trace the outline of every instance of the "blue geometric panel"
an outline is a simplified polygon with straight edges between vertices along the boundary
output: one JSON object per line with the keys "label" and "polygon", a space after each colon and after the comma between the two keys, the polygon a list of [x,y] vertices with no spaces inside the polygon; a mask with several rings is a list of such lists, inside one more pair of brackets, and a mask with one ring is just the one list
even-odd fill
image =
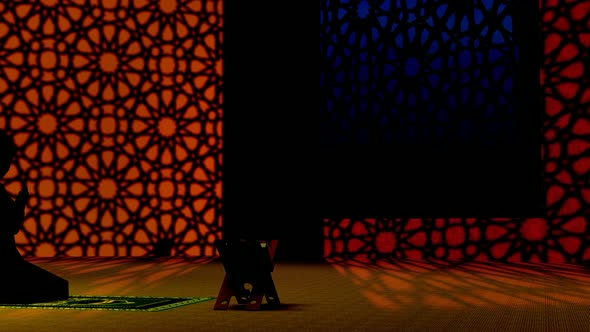
{"label": "blue geometric panel", "polygon": [[449,144],[466,143],[488,146],[513,142],[519,129],[515,114],[518,104],[515,86],[519,49],[513,37],[512,7],[516,1],[502,0],[320,0],[320,90],[321,142],[325,147],[337,144],[420,144],[431,146],[444,146]]}

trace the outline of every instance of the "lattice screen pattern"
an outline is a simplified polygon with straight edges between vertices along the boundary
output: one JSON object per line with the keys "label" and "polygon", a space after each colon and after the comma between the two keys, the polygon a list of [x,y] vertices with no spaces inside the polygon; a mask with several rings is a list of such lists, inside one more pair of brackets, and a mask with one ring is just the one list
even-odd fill
{"label": "lattice screen pattern", "polygon": [[[213,255],[213,239],[220,235],[221,93],[221,42],[222,10],[220,1],[66,1],[45,0],[39,1],[8,1],[0,4],[0,127],[11,134],[19,146],[18,161],[3,182],[13,195],[20,189],[20,179],[24,177],[32,195],[24,231],[16,235],[19,248],[25,256],[144,255],[159,250],[188,255]],[[325,257],[377,256],[392,255],[396,257],[524,261],[585,262],[590,256],[589,236],[587,228],[590,202],[590,112],[590,73],[586,60],[590,55],[590,1],[540,0],[545,56],[541,76],[545,105],[543,156],[548,209],[546,218],[500,219],[439,219],[325,220]]]}
{"label": "lattice screen pattern", "polygon": [[25,0],[0,2],[0,128],[11,134],[19,148],[17,160],[3,182],[10,193],[17,194],[22,178],[31,192],[24,229],[16,237],[18,248],[24,256],[140,256],[155,254],[214,256],[213,241],[221,236],[220,191],[221,140],[222,26],[222,2],[214,0],[164,0],[160,1],[116,0]]}
{"label": "lattice screen pattern", "polygon": [[540,0],[539,4],[541,9],[540,27],[544,44],[544,56],[540,76],[544,105],[542,156],[543,160],[547,210],[545,218],[491,218],[485,219],[467,218],[455,219],[441,218],[419,219],[398,218],[384,219],[324,219],[325,256],[337,259],[356,257],[370,259],[389,257],[420,259],[480,260],[565,262],[580,263],[590,260],[590,232],[588,228],[590,208],[590,67],[587,60],[590,56],[590,1],[556,0]]}
{"label": "lattice screen pattern", "polygon": [[513,36],[513,23],[514,1],[480,0],[472,1],[409,0],[399,1],[332,1],[321,1],[320,36],[321,68],[320,72],[321,143],[328,146],[345,143],[366,144],[417,144],[437,145],[459,143],[477,144],[483,148],[505,142],[514,142],[519,123],[515,119],[515,107],[519,106],[514,87],[520,52]]}

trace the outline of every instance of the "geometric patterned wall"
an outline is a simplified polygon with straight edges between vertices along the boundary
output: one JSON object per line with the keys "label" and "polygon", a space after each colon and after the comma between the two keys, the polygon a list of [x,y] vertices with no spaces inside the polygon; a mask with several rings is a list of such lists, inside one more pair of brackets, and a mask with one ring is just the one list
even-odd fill
{"label": "geometric patterned wall", "polygon": [[425,219],[324,219],[325,257],[336,259],[351,258],[375,259],[381,257],[392,257],[419,259],[483,260],[564,262],[577,263],[590,261],[590,140],[590,61],[590,4],[589,0],[540,0],[540,24],[544,45],[544,60],[540,75],[544,104],[543,137],[542,152],[547,209],[545,218],[528,218],[478,219],[474,218],[452,219],[437,218]]}
{"label": "geometric patterned wall", "polygon": [[169,252],[175,255],[214,256],[214,239],[221,237],[220,190],[222,94],[221,87],[222,0],[176,0],[157,1],[135,0],[28,0],[0,2],[0,127],[12,136],[19,147],[17,161],[3,181],[9,192],[16,195],[23,178],[31,193],[24,230],[16,235],[18,248],[24,256],[139,256]]}
{"label": "geometric patterned wall", "polygon": [[430,146],[457,142],[474,144],[482,148],[508,142],[513,143],[520,124],[515,122],[517,100],[514,85],[519,61],[519,46],[513,36],[512,12],[515,6],[515,1],[481,0],[464,2],[460,1],[407,0],[399,2],[390,0],[370,1],[329,0],[320,3],[320,105],[321,145],[346,144],[385,144],[400,143],[404,145],[421,143]]}
{"label": "geometric patterned wall", "polygon": [[[320,146],[325,152],[340,151],[346,156],[327,157],[331,162],[319,162],[327,169],[339,169],[339,176],[321,175],[329,189],[323,196],[335,203],[323,203],[325,209],[339,212],[324,213],[323,217],[376,216],[454,216],[441,211],[477,211],[472,216],[489,215],[495,208],[501,216],[512,215],[526,216],[534,202],[538,216],[540,203],[539,172],[530,170],[540,166],[538,145],[541,137],[530,135],[533,130],[537,135],[540,125],[539,117],[527,117],[533,98],[518,98],[528,91],[521,88],[523,79],[531,82],[538,71],[538,57],[535,62],[525,58],[531,48],[531,38],[524,33],[533,23],[520,23],[532,20],[526,16],[535,3],[506,0],[320,0]],[[460,174],[474,168],[475,163],[480,174],[469,189]],[[442,193],[438,188],[450,187],[453,180],[459,194]],[[351,206],[364,207],[364,211],[351,212]],[[517,204],[513,202],[517,196],[529,198]],[[441,157],[443,148],[453,152]],[[505,210],[507,205],[513,206],[510,212]],[[437,202],[428,205],[420,201]],[[507,167],[511,163],[518,167]]]}

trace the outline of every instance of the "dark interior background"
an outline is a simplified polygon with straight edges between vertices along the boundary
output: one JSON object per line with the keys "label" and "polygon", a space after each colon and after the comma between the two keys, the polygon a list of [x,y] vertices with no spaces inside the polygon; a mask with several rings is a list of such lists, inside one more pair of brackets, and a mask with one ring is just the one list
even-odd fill
{"label": "dark interior background", "polygon": [[[326,135],[331,133],[322,128],[326,123],[323,117],[317,122],[317,87],[311,88],[312,77],[317,77],[317,32],[309,26],[317,24],[317,4],[281,4],[226,2],[224,26],[224,126],[223,205],[224,237],[271,237],[280,239],[277,259],[300,260],[319,259],[322,255],[322,218],[409,217],[490,217],[531,216],[543,214],[543,193],[541,186],[540,141],[540,101],[538,93],[538,50],[536,46],[535,6],[522,3],[514,9],[514,41],[519,44],[519,61],[514,83],[518,106],[509,119],[518,130],[483,145],[468,139],[449,138],[444,145],[438,140],[357,141],[350,139],[343,141],[331,140]],[[320,106],[325,96],[320,83]],[[320,73],[323,60],[320,49]],[[463,7],[455,5],[455,10],[461,11]]]}
{"label": "dark interior background", "polygon": [[321,215],[329,218],[438,217],[491,217],[540,216],[544,214],[540,148],[541,110],[538,77],[540,51],[534,5],[530,2],[491,0],[463,1],[430,0],[426,1],[326,1],[320,4],[320,138],[319,187],[325,192],[320,202]]}

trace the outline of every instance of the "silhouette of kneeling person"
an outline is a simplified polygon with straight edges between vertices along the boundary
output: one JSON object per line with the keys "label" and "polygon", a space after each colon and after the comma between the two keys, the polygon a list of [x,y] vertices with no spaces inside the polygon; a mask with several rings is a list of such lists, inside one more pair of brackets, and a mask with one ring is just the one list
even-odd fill
{"label": "silhouette of kneeling person", "polygon": [[[25,215],[25,206],[29,195],[25,185],[14,201],[4,187],[0,183],[0,304],[18,304],[35,303],[62,300],[69,298],[69,286],[67,281],[49,272],[26,261],[22,258],[16,246],[14,235],[18,233],[22,227]],[[0,131],[0,177],[4,177],[8,171],[17,151],[17,147],[5,132]]]}
{"label": "silhouette of kneeling person", "polygon": [[[0,186],[0,259],[4,260],[12,260],[21,259],[14,240],[14,235],[20,231],[24,220],[25,212],[25,206],[29,195],[25,185],[18,195],[15,200],[12,199],[2,184]],[[0,131],[0,178],[4,177],[8,171],[16,153],[16,147],[10,138],[6,133]]]}

